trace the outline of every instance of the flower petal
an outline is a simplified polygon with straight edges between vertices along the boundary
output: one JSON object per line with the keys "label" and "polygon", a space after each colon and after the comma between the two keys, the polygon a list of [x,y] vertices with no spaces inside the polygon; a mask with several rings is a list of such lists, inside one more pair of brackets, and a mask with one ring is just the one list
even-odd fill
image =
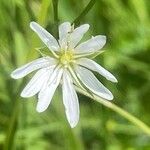
{"label": "flower petal", "polygon": [[71,23],[69,22],[66,22],[62,23],[59,27],[59,42],[61,46],[62,49],[65,49],[67,45],[68,35],[68,34],[71,30]]}
{"label": "flower petal", "polygon": [[95,52],[99,50],[105,45],[106,41],[106,36],[105,36],[100,35],[93,37],[87,41],[82,43],[75,48],[75,53],[78,54],[87,53],[91,53]]}
{"label": "flower petal", "polygon": [[15,70],[11,73],[11,77],[15,79],[18,79],[23,77],[32,72],[36,70],[44,67],[56,65],[56,60],[54,58],[46,57],[42,57],[44,58],[40,58],[33,61]]}
{"label": "flower petal", "polygon": [[76,126],[79,120],[79,107],[78,98],[75,90],[73,86],[73,84],[68,72],[66,71],[64,71],[63,76],[63,82],[62,86],[63,96],[63,101],[65,108],[66,115],[69,123],[70,123],[70,125],[72,128]]}
{"label": "flower petal", "polygon": [[44,83],[47,82],[47,81],[49,77],[50,71],[52,72],[53,69],[43,68],[45,69],[41,69],[38,71],[37,72],[26,86],[23,90],[21,94],[22,97],[29,97],[33,96],[38,93],[41,89]]}
{"label": "flower petal", "polygon": [[[45,84],[41,90],[38,96],[38,101],[36,110],[39,112],[41,112],[45,111],[48,107],[51,101],[55,91],[58,86],[62,76],[63,71],[62,69],[56,70],[56,68],[52,74],[51,78],[53,78],[54,75],[56,75],[55,77],[55,81],[54,79],[52,83],[51,81],[51,84],[45,83]],[[55,73],[57,70],[57,74]]]}
{"label": "flower petal", "polygon": [[96,78],[92,72],[85,68],[84,67],[76,66],[76,68],[75,69],[78,76],[84,85],[90,90],[94,93],[103,98],[108,100],[112,100],[113,98],[113,96],[111,92],[105,87],[104,86],[103,84],[99,82],[97,78]]}
{"label": "flower petal", "polygon": [[82,59],[78,59],[77,63],[80,65],[85,67],[89,69],[97,72],[103,76],[108,80],[112,81],[113,82],[117,82],[117,79],[108,71],[98,64],[92,60],[91,60],[87,58],[80,58]]}
{"label": "flower petal", "polygon": [[58,51],[59,50],[59,46],[57,41],[51,34],[38,24],[36,22],[32,22],[30,23],[30,27],[34,32],[38,33],[37,34],[40,38],[45,44],[48,48],[54,51]]}
{"label": "flower petal", "polygon": [[70,48],[74,48],[82,38],[84,34],[88,31],[89,27],[89,24],[85,24],[83,25],[82,25],[74,29],[74,30],[70,35],[70,42],[69,40],[70,44]]}

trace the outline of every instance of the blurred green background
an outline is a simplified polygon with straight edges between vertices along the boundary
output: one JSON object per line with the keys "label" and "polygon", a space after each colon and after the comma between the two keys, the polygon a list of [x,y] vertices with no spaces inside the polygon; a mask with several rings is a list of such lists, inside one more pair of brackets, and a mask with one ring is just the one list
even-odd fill
{"label": "blurred green background", "polygon": [[[80,103],[80,121],[76,128],[71,129],[66,119],[62,103],[61,88],[57,90],[50,106],[45,112],[40,114],[35,111],[37,98],[22,99],[19,95],[21,91],[29,79],[25,80],[14,80],[10,78],[10,73],[18,67],[40,56],[35,48],[43,46],[36,34],[29,28],[30,21],[37,21],[51,33],[56,34],[56,23],[54,20],[53,5],[51,0],[0,0],[0,150],[3,149],[7,150],[11,149],[16,150],[150,150],[150,137],[144,133],[136,126],[129,122],[118,114],[96,102],[82,95],[78,94]],[[96,0],[95,4],[89,12],[85,16],[80,19],[80,24],[87,23],[91,25],[90,30],[86,35],[85,39],[93,35],[101,34],[107,36],[107,45],[103,48],[105,52],[95,58],[98,63],[102,65],[116,76],[118,80],[118,84],[113,84],[97,75],[97,77],[111,90],[114,95],[114,103],[137,117],[148,125],[150,125],[150,0]],[[88,0],[59,0],[58,9],[59,23],[66,21],[72,21],[79,16],[89,2]],[[33,77],[29,75],[28,78]]]}

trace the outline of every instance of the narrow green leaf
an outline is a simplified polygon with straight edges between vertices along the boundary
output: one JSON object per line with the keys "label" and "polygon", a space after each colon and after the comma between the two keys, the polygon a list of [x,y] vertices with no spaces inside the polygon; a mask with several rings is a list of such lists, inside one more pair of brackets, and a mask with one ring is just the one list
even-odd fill
{"label": "narrow green leaf", "polygon": [[94,5],[96,1],[97,0],[91,0],[85,8],[81,13],[72,23],[73,25],[74,23],[77,27],[79,25],[81,20],[91,9]]}

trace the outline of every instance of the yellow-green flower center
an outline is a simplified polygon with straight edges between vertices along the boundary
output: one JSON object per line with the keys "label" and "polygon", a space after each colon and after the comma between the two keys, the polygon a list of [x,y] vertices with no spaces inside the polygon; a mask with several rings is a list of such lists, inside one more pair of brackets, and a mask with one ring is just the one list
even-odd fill
{"label": "yellow-green flower center", "polygon": [[73,54],[71,51],[67,51],[63,52],[60,56],[60,63],[65,66],[69,65],[69,63],[73,62],[74,59]]}

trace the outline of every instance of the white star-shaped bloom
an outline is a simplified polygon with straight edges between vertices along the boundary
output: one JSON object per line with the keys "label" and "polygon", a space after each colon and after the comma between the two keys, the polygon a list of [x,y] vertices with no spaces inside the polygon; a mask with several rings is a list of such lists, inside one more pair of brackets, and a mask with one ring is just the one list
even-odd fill
{"label": "white star-shaped bloom", "polygon": [[117,82],[117,80],[111,73],[106,70],[101,66],[92,60],[86,57],[98,51],[105,45],[106,41],[106,36],[98,35],[80,44],[78,44],[82,38],[84,34],[88,31],[90,25],[86,24],[82,25],[74,29],[70,22],[66,22],[62,23],[59,27],[59,39],[58,41],[48,32],[38,24],[35,22],[31,22],[30,25],[31,29],[35,32],[48,48],[53,55],[53,57],[49,56],[44,56],[29,63],[19,68],[12,72],[11,77],[15,79],[21,78],[36,70],[38,70],[23,90],[20,96],[27,98],[38,94],[38,99],[36,111],[41,112],[45,111],[48,107],[51,101],[57,87],[60,83],[62,85],[63,101],[68,122],[72,128],[76,126],[78,122],[79,118],[79,104],[77,95],[75,89],[75,85],[87,91],[88,92],[93,93],[103,98],[108,100],[112,100],[113,96],[111,92],[95,77],[91,70],[97,72],[103,76],[108,80],[113,82]]}

